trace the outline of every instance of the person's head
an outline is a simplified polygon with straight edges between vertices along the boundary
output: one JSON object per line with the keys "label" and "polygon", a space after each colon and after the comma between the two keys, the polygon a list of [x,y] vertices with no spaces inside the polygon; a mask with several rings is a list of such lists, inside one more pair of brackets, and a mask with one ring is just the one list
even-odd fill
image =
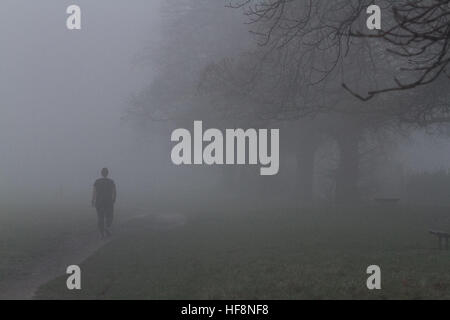
{"label": "person's head", "polygon": [[105,178],[108,176],[109,172],[108,168],[103,168],[101,171],[101,175]]}

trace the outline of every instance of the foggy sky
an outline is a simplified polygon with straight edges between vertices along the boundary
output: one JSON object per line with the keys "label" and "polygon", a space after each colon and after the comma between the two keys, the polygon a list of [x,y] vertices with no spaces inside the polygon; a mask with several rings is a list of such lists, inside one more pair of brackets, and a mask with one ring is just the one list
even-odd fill
{"label": "foggy sky", "polygon": [[31,192],[38,187],[58,188],[60,184],[76,186],[90,185],[102,166],[111,166],[112,175],[121,180],[132,175],[135,170],[126,170],[146,161],[145,157],[139,154],[145,146],[137,145],[132,128],[121,120],[131,94],[137,92],[151,80],[152,72],[151,60],[139,65],[132,64],[136,56],[141,54],[158,41],[158,1],[133,0],[131,4],[125,1],[75,1],[82,9],[82,31],[70,31],[65,28],[66,9],[73,1],[41,0],[38,4],[20,0],[9,0],[1,2],[0,33],[0,91],[1,103],[0,132],[0,177],[2,190],[22,193]]}
{"label": "foggy sky", "polygon": [[[158,159],[166,159],[169,167],[169,156],[159,154],[170,142],[169,138],[149,137],[143,140],[130,123],[122,121],[130,96],[150,84],[155,67],[150,59],[144,63],[134,64],[136,56],[145,55],[151,57],[151,50],[157,46],[160,39],[158,1],[148,0],[88,0],[82,1],[40,0],[38,4],[28,0],[3,0],[0,5],[0,92],[1,106],[0,129],[0,194],[4,197],[45,191],[51,194],[63,186],[67,192],[79,192],[89,194],[92,182],[98,175],[99,169],[105,166],[110,167],[113,178],[119,182],[119,190],[144,184],[148,187],[157,182],[151,181],[160,171]],[[447,168],[450,161],[450,149],[444,141],[435,138],[432,144],[422,138],[400,148],[399,158],[408,162],[407,166],[415,170]],[[82,31],[70,31],[66,29],[66,6],[77,3],[82,9]]]}

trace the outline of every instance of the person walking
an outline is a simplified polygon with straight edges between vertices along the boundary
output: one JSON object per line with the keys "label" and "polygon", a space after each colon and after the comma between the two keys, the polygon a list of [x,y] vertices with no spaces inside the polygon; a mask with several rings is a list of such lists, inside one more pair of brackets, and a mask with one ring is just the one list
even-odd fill
{"label": "person walking", "polygon": [[93,187],[92,202],[92,206],[96,208],[98,219],[98,228],[102,238],[107,237],[111,235],[111,228],[113,220],[113,216],[114,206],[116,199],[116,187],[115,183],[112,179],[108,178],[109,172],[108,168],[103,168],[101,171],[101,175],[102,177],[96,180]]}

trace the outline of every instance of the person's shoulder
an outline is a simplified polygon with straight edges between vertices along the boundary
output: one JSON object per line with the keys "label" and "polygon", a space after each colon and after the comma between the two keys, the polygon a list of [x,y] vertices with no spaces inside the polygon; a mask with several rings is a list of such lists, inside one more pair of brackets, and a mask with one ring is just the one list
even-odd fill
{"label": "person's shoulder", "polygon": [[97,184],[102,182],[104,179],[105,178],[99,178],[95,180],[94,185],[98,185]]}
{"label": "person's shoulder", "polygon": [[109,178],[105,178],[101,177],[103,178],[98,178],[94,183],[94,185],[97,185],[101,183],[103,184],[107,183],[111,184],[115,184],[114,180],[113,180]]}

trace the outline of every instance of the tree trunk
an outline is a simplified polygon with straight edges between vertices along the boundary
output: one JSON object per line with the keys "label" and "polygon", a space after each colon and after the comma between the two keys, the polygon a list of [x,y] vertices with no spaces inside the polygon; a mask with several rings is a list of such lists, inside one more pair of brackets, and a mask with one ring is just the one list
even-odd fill
{"label": "tree trunk", "polygon": [[296,159],[297,157],[297,201],[300,206],[309,205],[313,204],[314,171],[315,165],[315,154],[321,141],[321,135],[314,131],[314,128],[303,126],[300,130],[298,141]]}
{"label": "tree trunk", "polygon": [[336,175],[336,182],[335,201],[339,204],[351,204],[359,201],[358,187],[359,167],[359,149],[360,131],[357,129],[353,130],[344,130],[337,135],[336,138],[340,154],[339,164]]}
{"label": "tree trunk", "polygon": [[308,205],[312,204],[313,198],[313,188],[314,166],[314,158],[317,145],[307,144],[300,147],[297,153],[297,187],[298,201],[299,205]]}

